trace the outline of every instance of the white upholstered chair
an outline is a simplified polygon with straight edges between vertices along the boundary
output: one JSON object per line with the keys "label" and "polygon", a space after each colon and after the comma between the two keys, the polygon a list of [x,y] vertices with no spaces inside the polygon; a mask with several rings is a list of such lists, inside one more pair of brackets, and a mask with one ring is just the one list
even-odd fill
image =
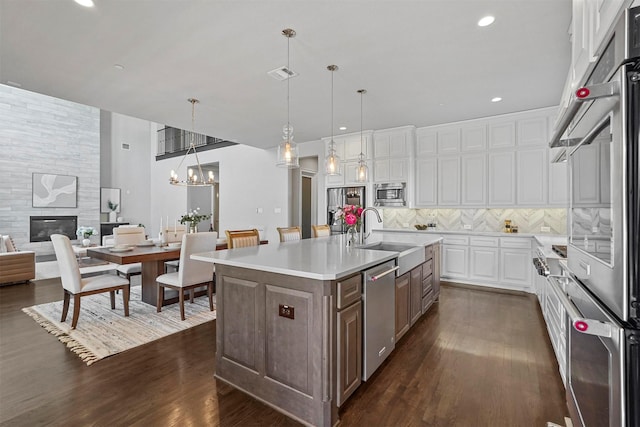
{"label": "white upholstered chair", "polygon": [[184,290],[191,290],[190,299],[193,303],[194,293],[195,288],[206,286],[209,300],[210,311],[213,311],[213,284],[214,264],[207,262],[199,261],[191,259],[192,253],[206,252],[215,250],[217,237],[217,232],[204,232],[198,233],[183,234],[178,271],[161,275],[156,279],[158,288],[157,308],[157,312],[161,312],[162,305],[164,304],[164,288],[167,287],[179,291],[179,299],[181,319],[185,321],[184,306]]}
{"label": "white upholstered chair", "polygon": [[[129,245],[134,246],[145,241],[145,231],[144,227],[136,226],[121,226],[113,229],[114,245]],[[119,265],[116,270],[118,275],[122,276],[129,280],[132,275],[141,275],[141,263],[134,263],[128,264]]]}
{"label": "white upholstered chair", "polygon": [[[162,244],[181,242],[183,237],[186,232],[186,225],[177,225],[174,227],[168,227],[162,230],[163,235],[162,240]],[[179,260],[174,260],[170,261],[165,261],[165,272],[168,272],[168,267],[173,268],[176,272],[179,268]]]}
{"label": "white upholstered chair", "polygon": [[246,247],[254,246],[258,246],[260,243],[259,231],[256,229],[252,229],[248,230],[226,230],[225,233],[227,237],[227,245],[228,249]]}
{"label": "white upholstered chair", "polygon": [[280,242],[284,242],[291,241],[301,240],[301,236],[302,238],[300,227],[296,226],[291,227],[276,227],[280,237]]}
{"label": "white upholstered chair", "polygon": [[71,242],[67,236],[58,234],[54,234],[50,236],[53,244],[61,275],[61,280],[64,291],[64,297],[61,323],[66,320],[69,307],[70,297],[73,296],[74,300],[73,305],[72,330],[77,326],[80,309],[80,300],[83,296],[106,292],[110,292],[111,304],[111,308],[115,310],[115,291],[122,289],[124,309],[125,316],[129,316],[129,295],[130,285],[128,280],[111,274],[106,274],[83,278],[81,277],[76,257],[72,247]]}
{"label": "white upholstered chair", "polygon": [[329,236],[331,235],[331,231],[329,225],[312,225],[313,235],[313,237],[322,237]]}

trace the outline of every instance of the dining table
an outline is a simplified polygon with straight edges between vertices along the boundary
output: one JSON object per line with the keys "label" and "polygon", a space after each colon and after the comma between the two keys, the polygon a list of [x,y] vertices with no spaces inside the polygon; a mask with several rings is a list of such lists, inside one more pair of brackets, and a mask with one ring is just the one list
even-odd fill
{"label": "dining table", "polygon": [[[176,260],[180,258],[180,247],[175,248],[154,246],[133,246],[126,250],[121,250],[110,247],[93,247],[87,249],[87,256],[122,265],[124,264],[141,263],[142,301],[155,306],[157,303],[157,287],[156,278],[160,275],[165,273],[165,269],[164,262],[172,260]],[[177,301],[177,297],[164,300],[164,305],[170,304]]]}

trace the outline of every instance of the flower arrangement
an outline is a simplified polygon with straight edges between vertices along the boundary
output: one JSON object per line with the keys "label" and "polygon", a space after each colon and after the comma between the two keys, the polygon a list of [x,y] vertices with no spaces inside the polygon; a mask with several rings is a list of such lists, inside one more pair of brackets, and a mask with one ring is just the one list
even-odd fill
{"label": "flower arrangement", "polygon": [[349,227],[352,227],[356,229],[359,229],[362,223],[362,216],[363,208],[358,205],[345,205],[338,208],[335,217],[336,222],[340,221],[344,223]]}
{"label": "flower arrangement", "polygon": [[192,226],[196,226],[199,222],[210,218],[212,214],[200,214],[199,212],[200,208],[197,208],[186,214],[181,216],[180,221],[181,224],[185,224],[186,222],[190,222]]}
{"label": "flower arrangement", "polygon": [[77,229],[76,234],[79,238],[83,238],[87,239],[92,235],[97,234],[97,230],[93,227],[87,226],[82,226]]}

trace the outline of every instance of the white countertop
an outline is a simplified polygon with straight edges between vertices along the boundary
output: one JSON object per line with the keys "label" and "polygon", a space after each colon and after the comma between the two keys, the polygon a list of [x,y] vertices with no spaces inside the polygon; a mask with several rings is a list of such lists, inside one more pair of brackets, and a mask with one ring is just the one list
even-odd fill
{"label": "white countertop", "polygon": [[[509,237],[522,237],[529,238],[538,236],[539,235],[528,233],[515,233],[493,232],[466,230],[442,230],[438,229],[432,230],[403,229],[383,229],[382,232],[397,233],[412,233],[425,234],[438,235],[453,234],[475,236]],[[376,233],[378,230],[374,230]]]}
{"label": "white countertop", "polygon": [[[205,252],[192,255],[193,259],[220,264],[319,280],[335,280],[366,269],[397,257],[398,252],[372,250],[346,246],[344,234],[326,237],[307,239],[290,242],[279,242],[245,248],[238,248],[229,250]],[[377,242],[391,242],[404,243],[420,246],[427,246],[442,240],[436,236],[375,232],[364,243],[368,245]]]}

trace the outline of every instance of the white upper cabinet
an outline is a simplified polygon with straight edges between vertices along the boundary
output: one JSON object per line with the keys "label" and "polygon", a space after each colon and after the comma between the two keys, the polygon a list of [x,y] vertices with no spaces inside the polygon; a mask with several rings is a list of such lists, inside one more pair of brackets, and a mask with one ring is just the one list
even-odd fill
{"label": "white upper cabinet", "polygon": [[[548,204],[554,206],[561,206],[566,207],[568,203],[568,173],[567,162],[556,162],[558,163],[548,163],[549,170],[548,193]],[[560,152],[565,150],[565,148],[550,148],[548,154],[549,162],[555,158]]]}
{"label": "white upper cabinet", "polygon": [[599,56],[606,46],[606,42],[612,33],[611,30],[624,10],[631,5],[632,0],[590,0],[592,17],[591,21],[592,25],[591,34],[592,32],[592,56]]}
{"label": "white upper cabinet", "polygon": [[498,121],[490,122],[488,126],[489,138],[489,149],[497,149],[514,147],[516,142],[515,121],[511,120],[502,120]]}
{"label": "white upper cabinet", "polygon": [[548,178],[547,167],[547,147],[531,150],[522,150],[517,152],[517,162],[516,167],[517,175],[516,179],[517,185],[517,202],[519,206],[532,206],[543,207],[547,201],[547,182]]}
{"label": "white upper cabinet", "polygon": [[416,156],[421,157],[431,155],[435,155],[437,152],[437,133],[435,129],[429,128],[420,128],[416,130]]}
{"label": "white upper cabinet", "polygon": [[515,152],[511,151],[503,151],[501,152],[491,152],[488,154],[489,160],[489,185],[488,194],[489,198],[488,205],[492,207],[502,207],[515,206],[516,198],[515,190],[516,186],[515,181]]}
{"label": "white upper cabinet", "polygon": [[544,116],[517,120],[517,144],[520,146],[533,146],[540,145],[545,146],[549,143],[548,130],[548,124],[547,115],[542,115]]}
{"label": "white upper cabinet", "polygon": [[592,51],[592,41],[591,24],[592,10],[589,6],[589,0],[573,0],[572,5],[572,32],[571,36],[572,54],[571,62],[572,80],[573,85],[580,85],[590,64],[594,58],[591,57]]}
{"label": "white upper cabinet", "polygon": [[368,158],[368,148],[371,138],[370,131],[369,134],[363,134],[361,144],[361,139],[360,134],[354,135],[350,135],[344,138],[344,155],[343,160],[357,160],[362,150],[366,158]]}
{"label": "white upper cabinet", "polygon": [[485,124],[478,124],[480,125],[466,126],[462,128],[461,142],[462,152],[477,151],[484,151],[487,147],[487,128]]}
{"label": "white upper cabinet", "polygon": [[437,161],[435,157],[429,158],[419,158],[416,160],[415,181],[415,203],[416,207],[431,207],[437,205]]}
{"label": "white upper cabinet", "polygon": [[397,128],[379,131],[374,132],[373,136],[374,146],[374,157],[377,159],[382,157],[401,158],[411,156],[415,129],[413,126],[405,126],[407,127]]}
{"label": "white upper cabinet", "polygon": [[461,161],[462,166],[461,171],[462,203],[463,206],[486,206],[487,199],[486,196],[486,165],[487,163],[486,154],[482,153],[472,154],[463,155]]}
{"label": "white upper cabinet", "polygon": [[460,156],[442,156],[438,158],[438,205],[445,206],[456,206],[460,205]]}
{"label": "white upper cabinet", "polygon": [[437,144],[438,154],[452,154],[459,153],[460,151],[461,132],[459,126],[448,126],[442,127],[437,131]]}

